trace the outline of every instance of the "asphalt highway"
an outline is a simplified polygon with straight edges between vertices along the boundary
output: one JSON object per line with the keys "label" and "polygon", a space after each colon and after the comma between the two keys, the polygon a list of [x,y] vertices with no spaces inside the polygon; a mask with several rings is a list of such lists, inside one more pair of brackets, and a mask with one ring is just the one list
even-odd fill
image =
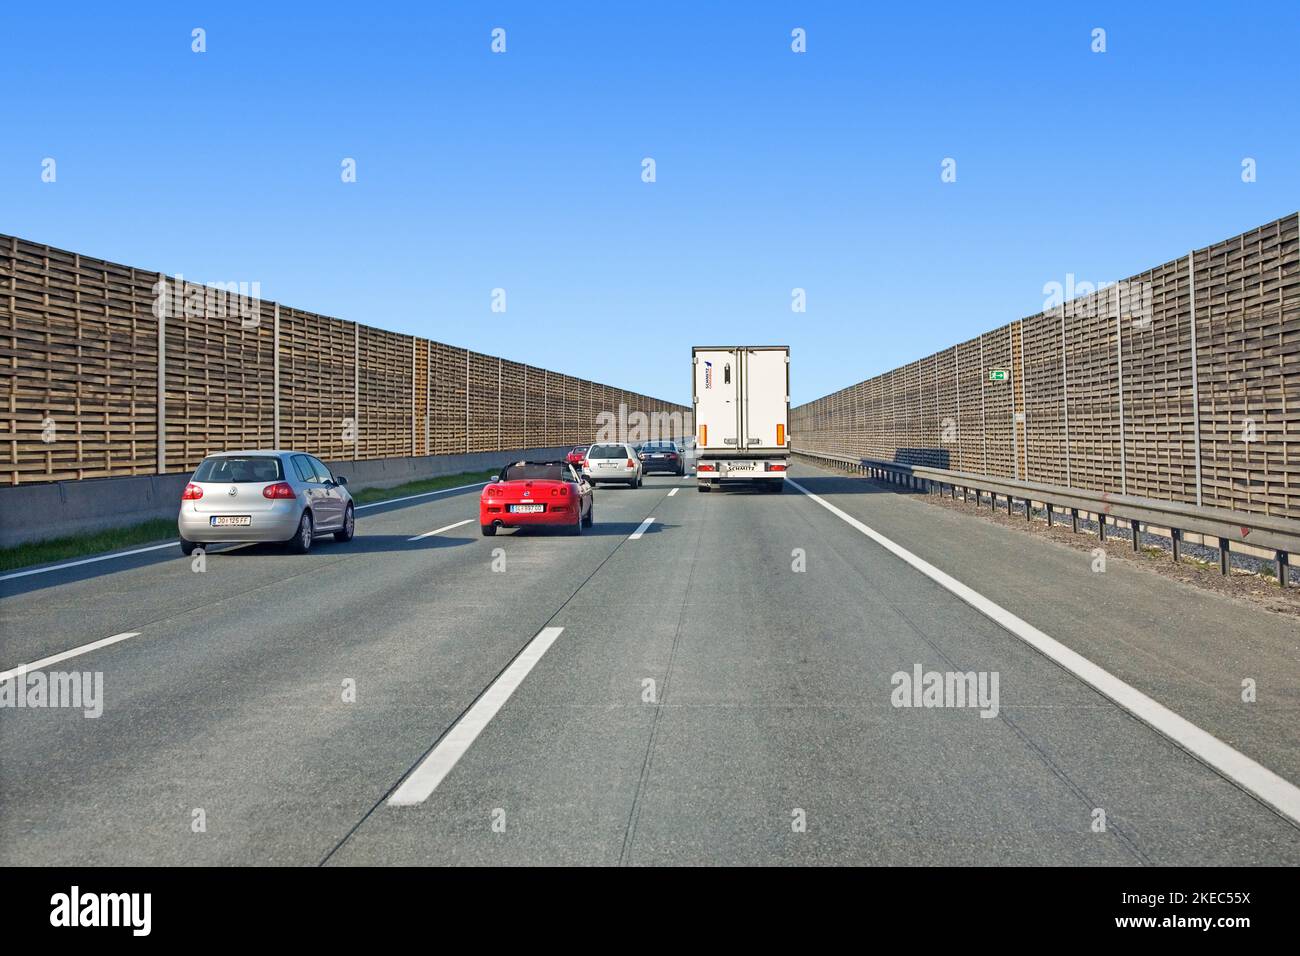
{"label": "asphalt highway", "polygon": [[[133,635],[50,664],[49,670],[102,673],[102,716],[71,708],[0,708],[0,864],[1052,864],[1300,864],[1300,826],[1253,790],[1257,777],[1217,767],[1147,714],[1122,705],[854,525],[853,518],[1282,780],[1282,791],[1300,781],[1300,631],[1291,619],[1113,561],[1099,574],[1087,554],[934,506],[876,484],[796,465],[785,495],[695,491],[693,478],[648,477],[643,488],[599,487],[594,527],[580,538],[528,531],[479,536],[476,488],[367,509],[350,544],[321,539],[307,556],[259,545],[210,554],[201,573],[175,548],[0,582],[0,670],[9,670],[122,634]],[[941,695],[932,707],[899,680],[919,672],[972,673],[988,692],[983,703]]]}

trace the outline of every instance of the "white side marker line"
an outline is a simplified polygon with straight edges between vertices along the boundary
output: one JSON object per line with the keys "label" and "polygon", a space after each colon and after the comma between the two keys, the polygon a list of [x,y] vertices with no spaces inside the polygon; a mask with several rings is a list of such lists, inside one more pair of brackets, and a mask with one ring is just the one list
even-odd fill
{"label": "white side marker line", "polygon": [[479,487],[486,485],[487,481],[475,483],[444,489],[386,500],[363,505],[356,505],[354,510],[362,510],[407,501]]}
{"label": "white side marker line", "polygon": [[639,540],[645,532],[655,520],[653,516],[645,518],[633,534],[629,535],[629,540]]}
{"label": "white side marker line", "polygon": [[166,543],[120,552],[67,562],[51,566],[8,573],[0,576],[1,581],[54,571],[97,562],[130,556],[177,546],[177,542],[173,540]]}
{"label": "white side marker line", "polygon": [[[45,567],[8,573],[0,576],[0,581],[56,571],[91,563],[115,559],[177,546],[177,542],[173,540],[166,543],[120,552],[71,561]],[[408,496],[362,505],[356,505],[354,510],[360,510],[473,488],[485,486],[487,481]]]}
{"label": "white side marker line", "polygon": [[671,497],[676,495],[679,489],[680,488],[674,487],[668,493],[667,497]]}
{"label": "white side marker line", "polygon": [[13,669],[0,672],[0,682],[6,681],[18,675],[42,669],[58,662],[137,636],[141,632],[125,632],[113,636],[89,643],[39,660]]}
{"label": "white side marker line", "polygon": [[1203,762],[1294,822],[1300,825],[1300,788],[1208,733],[972,589],[912,553],[787,477],[790,485],[965,602]]}
{"label": "white side marker line", "polygon": [[409,541],[417,541],[470,523],[473,519],[466,519],[407,539]]}
{"label": "white side marker line", "polygon": [[405,779],[387,801],[388,806],[412,806],[424,802],[439,785],[562,632],[564,627],[548,627],[540,631],[446,734],[426,757]]}

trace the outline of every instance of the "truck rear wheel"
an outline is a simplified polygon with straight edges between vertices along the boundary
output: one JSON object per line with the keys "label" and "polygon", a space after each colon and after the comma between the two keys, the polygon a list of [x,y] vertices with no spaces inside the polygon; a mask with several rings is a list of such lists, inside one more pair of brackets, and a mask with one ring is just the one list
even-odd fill
{"label": "truck rear wheel", "polygon": [[711,484],[704,482],[700,482],[697,486],[698,491],[702,493],[707,492],[711,490]]}

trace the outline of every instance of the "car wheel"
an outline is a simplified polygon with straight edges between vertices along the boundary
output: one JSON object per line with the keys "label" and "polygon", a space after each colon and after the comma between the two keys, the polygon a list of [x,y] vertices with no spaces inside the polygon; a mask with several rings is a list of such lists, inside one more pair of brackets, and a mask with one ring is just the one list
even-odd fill
{"label": "car wheel", "polygon": [[314,539],[314,526],[310,512],[304,511],[299,524],[297,533],[289,542],[290,550],[297,554],[306,554],[310,549]]}
{"label": "car wheel", "polygon": [[498,527],[494,524],[481,525],[481,532],[483,536],[495,536]]}
{"label": "car wheel", "polygon": [[202,546],[200,542],[195,542],[180,538],[180,547],[183,554],[190,557],[196,548],[200,548]]}
{"label": "car wheel", "polygon": [[343,528],[341,530],[334,533],[335,540],[341,542],[347,542],[353,539],[355,532],[355,520],[353,507],[350,503],[346,509]]}
{"label": "car wheel", "polygon": [[571,535],[578,536],[582,535],[585,524],[581,517],[581,513],[579,513],[579,518],[567,529],[567,533]]}
{"label": "car wheel", "polygon": [[585,521],[586,526],[590,528],[594,525],[594,500],[590,503]]}

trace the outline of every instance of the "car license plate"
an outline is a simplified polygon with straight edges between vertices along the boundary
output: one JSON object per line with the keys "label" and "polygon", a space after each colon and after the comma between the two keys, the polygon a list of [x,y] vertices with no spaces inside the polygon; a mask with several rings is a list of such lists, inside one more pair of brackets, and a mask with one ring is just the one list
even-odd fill
{"label": "car license plate", "polygon": [[251,526],[251,516],[212,516],[210,519],[210,525],[215,527],[232,526]]}
{"label": "car license plate", "polygon": [[618,463],[610,462],[601,462],[599,467],[607,469],[619,467]]}
{"label": "car license plate", "polygon": [[516,504],[508,506],[511,513],[541,513],[544,509],[544,505],[540,504]]}

